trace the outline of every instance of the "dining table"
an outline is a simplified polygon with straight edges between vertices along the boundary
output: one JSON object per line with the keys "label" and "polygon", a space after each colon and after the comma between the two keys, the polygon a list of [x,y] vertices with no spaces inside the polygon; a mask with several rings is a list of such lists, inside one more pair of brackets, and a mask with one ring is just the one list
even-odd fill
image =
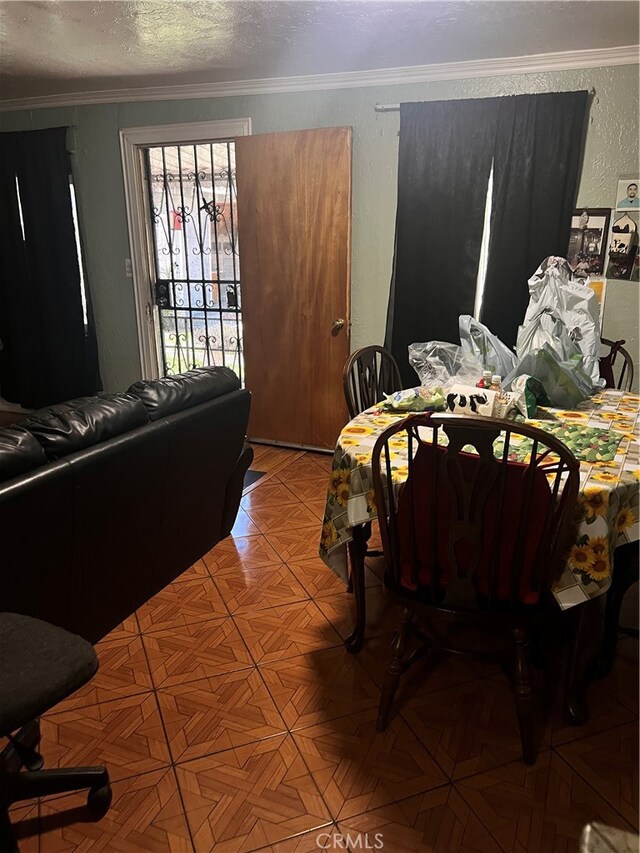
{"label": "dining table", "polygon": [[[640,540],[639,505],[640,458],[640,395],[605,388],[570,409],[540,407],[527,422],[556,436],[566,444],[580,463],[580,483],[576,514],[575,534],[562,573],[553,586],[553,594],[560,610],[582,612],[580,605],[604,595],[611,585],[614,553],[619,546]],[[364,586],[365,557],[372,524],[376,519],[371,460],[372,450],[379,435],[390,425],[407,416],[407,412],[396,412],[381,402],[357,415],[342,429],[336,444],[329,481],[319,548],[320,557],[344,582],[352,584],[356,606],[355,627],[345,643],[349,651],[358,652],[364,640],[366,621]],[[391,473],[396,487],[400,489],[407,476],[407,447],[399,446],[394,454]],[[510,459],[522,462],[530,448],[523,444],[520,454],[517,447]]]}

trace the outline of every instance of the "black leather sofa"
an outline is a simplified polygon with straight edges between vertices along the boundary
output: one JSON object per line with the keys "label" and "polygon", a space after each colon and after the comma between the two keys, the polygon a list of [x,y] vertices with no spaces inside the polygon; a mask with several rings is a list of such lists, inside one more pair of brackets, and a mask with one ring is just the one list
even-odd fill
{"label": "black leather sofa", "polygon": [[12,611],[46,620],[76,633],[95,643],[231,532],[237,514],[245,473],[254,454],[245,441],[251,397],[228,368],[200,368],[172,378],[134,383],[125,393],[83,398],[36,411],[12,427],[0,429],[0,611]]}

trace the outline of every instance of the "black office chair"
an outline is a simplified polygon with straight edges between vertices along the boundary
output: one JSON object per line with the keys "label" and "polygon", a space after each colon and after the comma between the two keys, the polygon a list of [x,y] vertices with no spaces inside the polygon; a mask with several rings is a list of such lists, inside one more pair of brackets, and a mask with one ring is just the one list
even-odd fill
{"label": "black office chair", "polygon": [[15,853],[18,849],[9,818],[9,808],[14,802],[89,788],[87,806],[97,818],[107,812],[111,802],[111,791],[108,773],[104,767],[88,767],[42,770],[43,760],[37,750],[41,735],[37,719],[92,678],[99,666],[93,647],[82,638],[46,622],[19,614],[2,612],[0,616],[0,737],[9,738],[9,743],[0,754],[0,852]]}

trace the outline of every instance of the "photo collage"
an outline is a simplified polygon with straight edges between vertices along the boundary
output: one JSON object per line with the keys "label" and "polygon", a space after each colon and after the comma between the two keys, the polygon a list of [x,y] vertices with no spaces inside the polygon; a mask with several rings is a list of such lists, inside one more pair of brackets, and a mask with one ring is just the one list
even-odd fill
{"label": "photo collage", "polygon": [[612,212],[611,223],[611,230],[606,277],[612,279],[638,281],[639,277],[638,231],[640,208],[640,196],[638,192],[639,180],[636,178],[619,180],[616,197],[616,209]]}

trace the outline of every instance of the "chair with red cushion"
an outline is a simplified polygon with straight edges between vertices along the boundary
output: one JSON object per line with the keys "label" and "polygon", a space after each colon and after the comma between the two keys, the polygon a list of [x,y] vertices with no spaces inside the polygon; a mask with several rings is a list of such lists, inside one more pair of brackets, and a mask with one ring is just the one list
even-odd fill
{"label": "chair with red cushion", "polygon": [[[399,631],[395,638],[379,704],[378,729],[385,729],[400,675],[431,646],[455,653],[469,653],[487,657],[502,656],[513,663],[513,679],[524,759],[531,764],[535,759],[532,694],[525,651],[530,627],[556,607],[550,588],[562,571],[570,541],[579,483],[579,463],[563,443],[543,431],[524,424],[477,417],[420,414],[411,416],[383,431],[373,449],[372,462],[375,493],[386,564],[385,590],[401,608]],[[393,466],[406,463],[397,453],[398,441],[404,435],[408,445],[407,481],[388,490],[387,483],[404,481],[404,473],[394,476]],[[524,439],[530,442],[527,455],[519,448],[525,462],[515,461],[517,447]],[[406,651],[410,637],[421,639],[421,645],[408,657]],[[472,631],[473,645],[464,642]],[[447,623],[454,631],[442,629]]]}

